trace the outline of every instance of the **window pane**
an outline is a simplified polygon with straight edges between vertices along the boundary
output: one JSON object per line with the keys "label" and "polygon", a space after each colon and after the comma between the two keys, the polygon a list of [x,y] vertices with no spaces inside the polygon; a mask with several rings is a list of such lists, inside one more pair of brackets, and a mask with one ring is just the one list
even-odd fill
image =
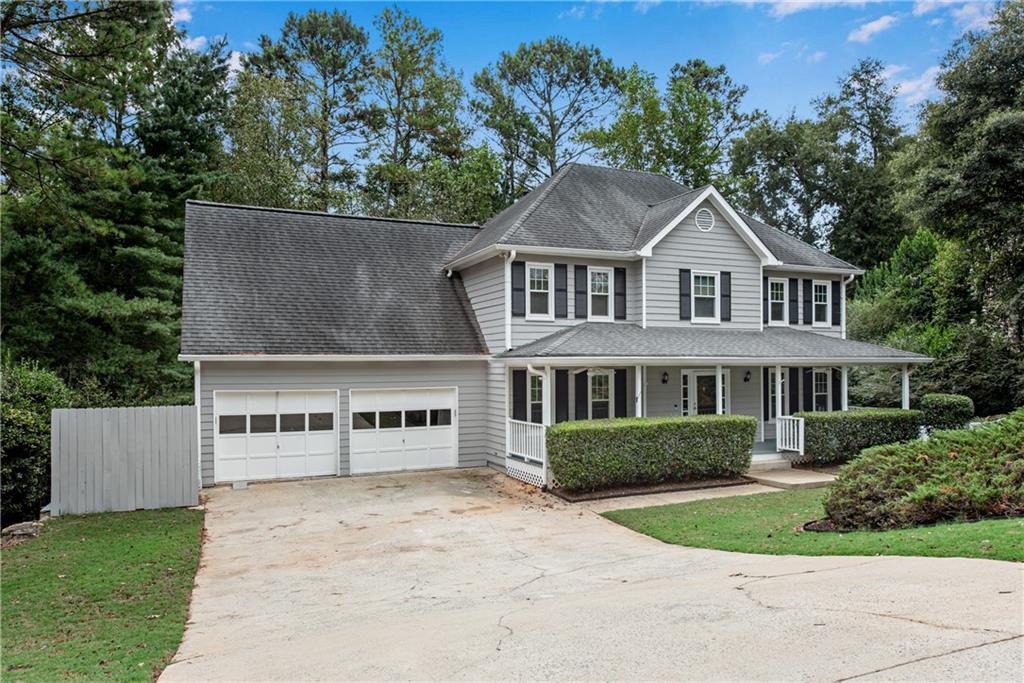
{"label": "window pane", "polygon": [[601,401],[592,401],[591,414],[592,419],[604,419],[609,417],[609,401],[605,400]]}
{"label": "window pane", "polygon": [[781,282],[770,282],[770,298],[774,303],[775,301],[782,302],[785,300],[785,283]]}
{"label": "window pane", "polygon": [[242,434],[246,433],[246,415],[221,415],[219,418],[219,430],[220,434]]}
{"label": "window pane", "polygon": [[813,299],[815,303],[828,303],[828,286],[824,284],[814,284],[814,292]]}
{"label": "window pane", "polygon": [[780,302],[771,302],[771,321],[784,321],[785,304]]}
{"label": "window pane", "polygon": [[[309,414],[309,431],[329,431],[333,429],[333,413],[328,412],[322,413],[313,413]],[[362,413],[359,415],[367,415],[371,416],[371,421],[369,428],[375,427],[375,413]]]}
{"label": "window pane", "polygon": [[828,322],[828,308],[827,304],[819,304],[815,303],[814,322]]}
{"label": "window pane", "polygon": [[430,411],[430,422],[431,426],[446,426],[451,425],[451,409],[434,409]]}
{"label": "window pane", "polygon": [[[357,430],[364,429],[374,429],[376,426],[376,412],[358,412],[353,415],[353,428]],[[311,415],[311,429],[312,429],[314,415]]]}
{"label": "window pane", "polygon": [[591,400],[595,401],[600,400],[608,400],[610,396],[609,389],[609,379],[607,375],[595,375],[591,377]]}
{"label": "window pane", "polygon": [[609,293],[609,274],[606,272],[591,272],[591,292],[595,294],[605,294]]}
{"label": "window pane", "polygon": [[694,296],[703,297],[714,297],[716,294],[716,276],[710,275],[694,275]]}
{"label": "window pane", "polygon": [[405,412],[405,425],[407,428],[414,427],[423,427],[427,426],[427,410],[412,410]]}
{"label": "window pane", "polygon": [[305,414],[282,414],[280,417],[280,432],[296,432],[305,431]]}
{"label": "window pane", "polygon": [[530,421],[538,424],[543,422],[543,405],[540,403],[531,403],[530,410],[531,410]]}
{"label": "window pane", "polygon": [[266,414],[262,415],[250,415],[250,433],[275,433],[277,426],[277,416],[273,414]]}
{"label": "window pane", "polygon": [[540,376],[534,375],[530,375],[530,398],[531,402],[542,402],[543,398],[543,380]]}
{"label": "window pane", "polygon": [[381,429],[385,429],[400,428],[402,425],[402,411],[381,411],[379,414],[379,423]]}
{"label": "window pane", "polygon": [[546,292],[542,293],[531,292],[530,297],[530,313],[536,315],[546,315],[548,312],[548,295]]}
{"label": "window pane", "polygon": [[549,273],[547,268],[530,268],[529,287],[531,291],[542,291],[547,292],[549,287]]}
{"label": "window pane", "polygon": [[607,295],[593,295],[591,298],[591,315],[595,317],[602,317],[608,315],[609,308],[608,297]]}
{"label": "window pane", "polygon": [[712,298],[694,298],[694,316],[698,318],[715,318],[715,300]]}

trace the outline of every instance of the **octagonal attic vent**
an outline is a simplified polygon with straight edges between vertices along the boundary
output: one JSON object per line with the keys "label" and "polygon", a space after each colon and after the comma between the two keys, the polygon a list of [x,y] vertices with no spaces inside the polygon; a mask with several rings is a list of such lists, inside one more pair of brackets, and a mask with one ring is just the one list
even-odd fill
{"label": "octagonal attic vent", "polygon": [[714,227],[715,221],[714,215],[708,208],[700,208],[695,215],[695,222],[697,226],[701,231],[708,232]]}

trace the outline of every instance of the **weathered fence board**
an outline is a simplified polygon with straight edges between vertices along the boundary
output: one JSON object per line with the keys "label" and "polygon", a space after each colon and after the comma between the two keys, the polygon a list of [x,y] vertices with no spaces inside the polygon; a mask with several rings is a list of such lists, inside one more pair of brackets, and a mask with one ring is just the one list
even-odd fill
{"label": "weathered fence board", "polygon": [[193,406],[143,407],[78,409],[57,409],[52,412],[51,433],[51,515],[190,506],[198,503],[198,453],[196,412]]}

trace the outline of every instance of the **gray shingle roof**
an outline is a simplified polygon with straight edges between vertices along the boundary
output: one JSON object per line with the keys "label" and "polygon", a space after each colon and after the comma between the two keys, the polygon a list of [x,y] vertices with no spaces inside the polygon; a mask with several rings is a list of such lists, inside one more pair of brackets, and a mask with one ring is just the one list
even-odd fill
{"label": "gray shingle roof", "polygon": [[774,359],[869,360],[877,362],[926,362],[930,359],[922,355],[862,342],[842,339],[790,328],[767,328],[763,330],[738,330],[686,327],[649,327],[645,329],[635,324],[586,322],[560,331],[501,354],[503,358],[627,357],[670,357]]}
{"label": "gray shingle roof", "polygon": [[185,258],[181,352],[185,355],[226,354],[481,354],[487,352],[460,277],[446,278],[442,268],[479,230],[470,226],[338,216],[329,214],[190,202],[186,206]]}
{"label": "gray shingle roof", "polygon": [[[705,188],[692,190],[660,174],[569,163],[528,194],[487,222],[480,231],[454,258],[462,258],[499,244],[519,247],[572,248],[619,251],[636,251],[654,237]],[[825,268],[855,269],[855,267],[773,227],[744,215],[744,219],[762,242],[783,264]]]}

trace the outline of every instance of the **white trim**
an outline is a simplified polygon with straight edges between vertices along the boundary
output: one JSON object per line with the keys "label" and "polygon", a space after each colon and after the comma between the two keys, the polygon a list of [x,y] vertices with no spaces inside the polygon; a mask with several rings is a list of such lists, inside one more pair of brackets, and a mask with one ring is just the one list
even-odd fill
{"label": "white trim", "polygon": [[[696,270],[691,270],[691,284],[690,288],[691,306],[691,316],[690,323],[699,325],[704,324],[720,324],[721,280],[720,271]],[[696,299],[701,298],[705,299],[709,297],[698,297],[696,293],[695,280],[696,276],[713,276],[715,280],[714,313],[714,317],[698,317],[696,314]]]}
{"label": "white trim", "polygon": [[202,428],[201,389],[201,365],[200,361],[194,361],[194,401],[196,408],[197,430],[197,467],[198,485],[201,490],[202,487]]}
{"label": "white trim", "polygon": [[[789,320],[788,299],[789,295],[788,289],[789,285],[787,278],[773,277],[768,277],[768,326],[787,326],[792,323]],[[782,309],[783,315],[781,320],[772,320],[772,283],[782,283],[783,287]]]}
{"label": "white trim", "polygon": [[[525,262],[525,281],[524,285],[525,295],[525,320],[530,321],[552,321],[555,319],[554,312],[554,264],[550,263],[530,262]],[[542,269],[547,272],[548,292],[548,311],[544,314],[535,314],[531,312],[531,306],[532,300],[530,284],[531,280],[530,273],[531,269]]]}
{"label": "white trim", "polygon": [[644,387],[642,381],[642,374],[643,368],[639,365],[635,365],[634,370],[634,417],[644,417],[643,402]]}
{"label": "white trim", "polygon": [[[765,273],[763,266],[760,270],[760,275],[757,279],[758,291],[758,302],[759,307],[763,307],[764,295],[765,294],[763,290]],[[760,331],[764,331],[765,324],[764,319],[764,314],[763,309],[759,313],[758,317]]]}
{"label": "white trim", "polygon": [[[811,313],[812,327],[824,328],[828,328],[832,327],[832,300],[831,286],[834,281],[830,280],[812,280],[811,301]],[[818,285],[825,285],[826,299],[825,305],[826,309],[826,321],[823,322],[816,319],[816,306],[820,304],[815,300],[815,290]]]}
{"label": "white trim", "polygon": [[638,253],[632,250],[624,251],[609,251],[597,249],[546,247],[521,244],[511,244],[499,243],[485,248],[471,254],[456,259],[443,266],[457,271],[476,264],[503,253],[517,250],[542,256],[573,258],[597,258],[609,260],[631,261],[639,259]]}
{"label": "white trim", "polygon": [[647,266],[647,258],[643,258],[641,261],[641,304],[642,310],[641,327],[646,330],[647,324],[647,288],[646,284]]}
{"label": "white trim", "polygon": [[[786,364],[786,366],[813,366],[824,362],[835,365],[863,366],[868,365],[907,365],[909,360],[902,358],[868,357],[857,358],[853,357],[767,357],[755,358],[743,356],[597,356],[568,356],[562,357],[541,356],[537,357],[520,357],[499,359],[511,367],[524,367],[530,364],[556,364],[560,367],[579,367],[584,369],[590,366],[607,365],[615,366],[636,364],[667,365],[679,363],[710,365],[721,363],[725,365],[755,367],[764,364]],[[933,362],[933,358],[923,358],[910,361],[910,365],[923,364]]]}
{"label": "white trim", "polygon": [[788,264],[783,263],[770,267],[780,270],[791,272],[807,273],[812,274],[816,273],[832,275],[832,274],[843,275],[849,275],[853,276],[865,274],[864,269],[850,268],[823,267]]}
{"label": "white trim", "polygon": [[[614,322],[614,268],[591,266],[587,265],[587,285],[588,321],[605,322]],[[593,280],[591,276],[595,273],[603,273],[607,275],[608,279],[608,291],[602,295],[607,297],[607,315],[603,316],[597,316],[593,315],[593,298],[595,294],[592,289]]]}
{"label": "white trim", "polygon": [[767,248],[722,196],[714,186],[709,186],[702,192],[688,205],[653,238],[641,247],[637,253],[641,256],[652,256],[653,248],[663,239],[692,212],[706,200],[710,200],[760,259],[762,265],[779,266],[783,265]]}
{"label": "white trim", "polygon": [[909,382],[910,370],[909,365],[904,364],[902,367],[901,376],[901,408],[906,410],[910,408],[910,380]]}
{"label": "white trim", "polygon": [[256,362],[279,361],[298,362],[319,361],[342,362],[425,361],[486,361],[493,357],[489,354],[354,354],[269,354],[256,353],[252,354],[179,354],[178,361],[239,361]]}
{"label": "white trim", "polygon": [[841,411],[849,411],[848,379],[848,367],[844,365],[841,368]]}

